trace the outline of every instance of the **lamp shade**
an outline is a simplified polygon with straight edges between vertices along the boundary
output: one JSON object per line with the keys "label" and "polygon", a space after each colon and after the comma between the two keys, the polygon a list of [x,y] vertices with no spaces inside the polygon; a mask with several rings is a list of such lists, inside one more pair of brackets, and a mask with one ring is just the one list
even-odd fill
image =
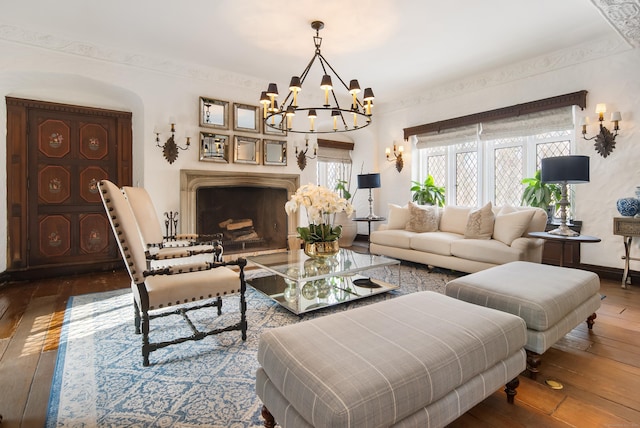
{"label": "lamp shade", "polygon": [[358,180],[358,188],[362,189],[381,188],[380,177],[380,173],[374,173],[372,174],[362,174],[357,176]]}
{"label": "lamp shade", "polygon": [[542,182],[555,183],[565,183],[572,184],[589,182],[589,156],[572,155],[570,156],[564,156],[544,158],[541,161],[541,178]]}

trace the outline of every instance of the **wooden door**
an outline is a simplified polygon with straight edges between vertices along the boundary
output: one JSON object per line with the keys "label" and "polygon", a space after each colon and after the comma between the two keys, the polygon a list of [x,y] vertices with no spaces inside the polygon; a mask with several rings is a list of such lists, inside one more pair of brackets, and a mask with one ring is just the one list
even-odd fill
{"label": "wooden door", "polygon": [[[8,150],[17,151],[25,160],[7,156],[13,171],[22,175],[26,180],[11,180],[8,186],[8,198],[14,209],[9,212],[10,226],[19,224],[22,233],[16,233],[10,241],[10,271],[28,272],[24,277],[38,277],[112,269],[123,265],[98,193],[97,182],[102,179],[109,179],[120,185],[130,185],[131,131],[130,113],[118,112],[7,98],[9,119],[14,114],[24,115],[18,120],[8,120],[8,128],[18,125],[16,129],[8,133]],[[25,139],[25,151],[15,146],[17,141]],[[14,218],[16,213],[24,214],[19,219]],[[25,132],[24,137],[20,132],[21,126]]]}

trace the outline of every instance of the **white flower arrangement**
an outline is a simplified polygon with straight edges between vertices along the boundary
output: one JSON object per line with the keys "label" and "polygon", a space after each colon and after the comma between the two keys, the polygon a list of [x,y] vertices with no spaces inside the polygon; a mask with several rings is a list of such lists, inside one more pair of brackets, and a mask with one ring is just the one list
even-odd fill
{"label": "white flower arrangement", "polygon": [[301,207],[305,207],[309,224],[309,227],[298,227],[297,229],[301,239],[308,243],[319,242],[328,242],[336,240],[340,237],[342,230],[340,225],[334,227],[335,214],[339,212],[346,212],[348,216],[354,212],[353,207],[346,199],[341,197],[336,193],[325,187],[312,184],[301,186],[285,205],[286,212],[290,215],[296,212]]}

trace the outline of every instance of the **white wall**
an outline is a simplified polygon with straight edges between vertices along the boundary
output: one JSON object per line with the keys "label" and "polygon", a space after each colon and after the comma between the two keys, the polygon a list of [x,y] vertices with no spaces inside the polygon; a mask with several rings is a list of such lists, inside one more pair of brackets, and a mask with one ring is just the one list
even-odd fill
{"label": "white wall", "polygon": [[[584,222],[583,233],[602,237],[601,244],[582,244],[582,263],[621,268],[622,238],[612,235],[612,217],[618,215],[614,204],[618,198],[633,195],[635,186],[640,185],[637,113],[640,109],[640,81],[637,76],[640,65],[640,49],[503,84],[472,91],[439,91],[425,92],[419,103],[406,102],[406,107],[385,108],[381,100],[372,126],[348,135],[354,142],[354,180],[364,163],[364,173],[377,172],[382,173],[382,188],[374,190],[375,213],[386,216],[388,202],[403,204],[410,198],[411,164],[411,148],[405,143],[405,168],[399,175],[394,164],[385,160],[384,149],[394,142],[403,143],[403,128],[585,89],[589,91],[587,99],[590,115],[597,102],[606,102],[611,109],[622,111],[621,131],[614,152],[605,160],[594,151],[591,142],[578,141],[578,153],[591,156],[591,182],[576,187],[576,217]],[[157,71],[7,42],[0,42],[0,95],[128,111],[133,112],[133,150],[134,162],[133,183],[147,188],[155,202],[158,213],[179,209],[179,169],[201,169],[282,173],[300,173],[301,183],[315,182],[315,160],[311,160],[301,174],[297,167],[293,147],[304,144],[304,135],[289,134],[288,167],[199,162],[196,145],[186,152],[181,151],[176,162],[170,166],[155,145],[154,126],[169,128],[169,117],[175,117],[179,142],[190,129],[194,142],[199,128],[198,101],[200,96],[257,105],[258,95],[267,82],[258,82],[242,76],[227,76],[219,71],[191,76]],[[6,168],[0,174],[0,230],[7,229]],[[355,204],[360,216],[368,213],[368,191],[358,191]],[[0,140],[6,141],[6,105],[0,102]],[[0,272],[6,270],[6,233],[0,236]],[[0,162],[6,165],[6,144],[0,144]],[[359,224],[359,233],[365,233],[367,224]],[[632,268],[640,271],[640,263],[633,262]]]}
{"label": "white wall", "polygon": [[[589,155],[591,180],[588,184],[575,185],[575,203],[576,219],[583,221],[582,234],[600,237],[603,242],[595,244],[581,244],[581,263],[620,268],[624,265],[620,257],[624,254],[622,237],[613,235],[612,218],[619,215],[616,209],[616,200],[622,197],[634,196],[635,186],[640,185],[640,152],[638,119],[640,110],[640,48],[622,53],[503,84],[470,91],[457,91],[453,88],[446,97],[438,91],[438,97],[428,98],[430,91],[416,103],[406,102],[408,107],[399,108],[376,118],[379,142],[378,162],[384,162],[384,147],[395,141],[402,142],[404,128],[582,90],[588,90],[586,114],[595,122],[595,103],[606,103],[609,111],[620,110],[623,117],[620,134],[617,138],[615,150],[606,158],[601,157],[593,148],[593,141],[584,141],[577,127],[577,154]],[[383,185],[380,198],[381,203],[405,204],[410,198],[409,184],[412,176],[411,159],[412,145],[405,143],[405,169],[399,175],[391,165],[383,169]],[[632,262],[631,269],[640,270],[640,262]],[[593,137],[597,125],[591,125],[588,134]],[[639,247],[636,242],[632,251],[638,256]],[[386,211],[383,205],[381,211],[384,215]]]}
{"label": "white wall", "polygon": [[[167,73],[111,62],[24,45],[0,41],[0,95],[133,112],[133,185],[147,187],[160,215],[167,210],[179,211],[179,169],[192,169],[300,174],[300,183],[316,182],[315,168],[316,160],[310,160],[304,172],[298,169],[293,145],[304,146],[304,134],[292,134],[288,136],[288,163],[286,167],[261,165],[223,164],[198,161],[199,97],[204,96],[239,103],[258,105],[259,93],[268,83],[215,70],[196,69],[191,76],[182,69],[177,72]],[[184,141],[188,131],[194,143],[188,151],[180,151],[178,159],[171,165],[164,159],[161,149],[155,146],[154,127],[166,131],[161,137],[163,142],[169,137],[169,117],[176,118],[176,139],[179,144]],[[6,180],[6,167],[0,173],[0,230],[7,231]],[[0,105],[0,163],[6,166],[6,105],[3,101]],[[0,236],[0,272],[7,269],[7,235],[3,232]],[[372,131],[370,127],[350,134],[355,142],[360,138],[372,142]],[[357,196],[356,206],[366,207],[366,198],[362,193]],[[229,131],[218,131],[228,135],[234,135],[231,123]],[[174,70],[173,64],[168,63],[166,68]],[[360,144],[356,152],[365,151]],[[366,156],[372,157],[370,148]]]}

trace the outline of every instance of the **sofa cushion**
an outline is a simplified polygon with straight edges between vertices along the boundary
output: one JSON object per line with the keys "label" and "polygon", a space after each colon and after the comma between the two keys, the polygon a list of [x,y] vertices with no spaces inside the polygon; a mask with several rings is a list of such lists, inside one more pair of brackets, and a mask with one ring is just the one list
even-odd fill
{"label": "sofa cushion", "polygon": [[411,238],[417,234],[406,230],[392,229],[388,229],[386,230],[377,230],[372,232],[370,238],[370,243],[399,248],[403,248],[407,249],[411,248],[410,243]]}
{"label": "sofa cushion", "polygon": [[388,214],[387,229],[405,229],[409,218],[409,209],[407,206],[403,207],[393,204],[388,204]]}
{"label": "sofa cushion", "polygon": [[506,214],[502,214],[502,211],[495,219],[493,238],[509,245],[517,238],[523,235],[523,234],[527,229],[534,214],[533,210],[527,210],[523,211],[517,211]]}
{"label": "sofa cushion", "polygon": [[414,234],[410,240],[410,248],[415,250],[420,251],[447,256],[451,256],[451,244],[455,241],[464,239],[463,235],[440,231],[438,232],[431,232],[416,234]]}
{"label": "sofa cushion", "polygon": [[470,212],[468,216],[464,237],[468,239],[490,239],[493,233],[495,216],[494,215],[491,202],[488,202],[486,205]]}
{"label": "sofa cushion", "polygon": [[434,232],[438,230],[439,216],[437,207],[433,206],[421,206],[409,201],[408,205],[409,219],[406,225],[407,230],[420,233],[427,232]]}
{"label": "sofa cushion", "polygon": [[470,207],[446,206],[441,216],[439,230],[446,232],[456,233],[462,235],[464,235],[467,223],[467,219],[471,209]]}
{"label": "sofa cushion", "polygon": [[487,263],[498,264],[502,264],[522,260],[524,256],[524,250],[509,246],[500,241],[493,239],[489,240],[483,239],[462,239],[451,242],[451,254],[456,257],[463,259]]}

